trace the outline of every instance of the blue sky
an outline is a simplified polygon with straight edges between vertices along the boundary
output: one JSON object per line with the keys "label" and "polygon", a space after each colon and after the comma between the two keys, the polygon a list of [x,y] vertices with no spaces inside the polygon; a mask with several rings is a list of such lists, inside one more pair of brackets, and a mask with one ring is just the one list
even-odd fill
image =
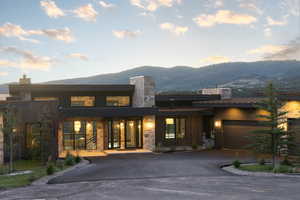
{"label": "blue sky", "polygon": [[186,66],[199,67],[216,63],[242,61],[254,61],[266,59],[278,60],[293,59],[300,59],[299,45],[294,53],[284,54],[291,46],[290,42],[298,37],[300,32],[300,20],[299,14],[300,0],[102,0],[1,0],[0,7],[0,83],[15,81],[24,73],[31,77],[34,82],[38,82],[116,72],[140,66],[161,66],[165,67],[180,66]]}

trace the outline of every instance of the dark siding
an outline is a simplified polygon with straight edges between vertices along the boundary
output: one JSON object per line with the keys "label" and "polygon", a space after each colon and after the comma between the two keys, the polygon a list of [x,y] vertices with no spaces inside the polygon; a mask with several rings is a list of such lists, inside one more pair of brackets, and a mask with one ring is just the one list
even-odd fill
{"label": "dark siding", "polygon": [[288,125],[290,132],[291,130],[294,137],[295,146],[290,149],[290,153],[293,155],[298,155],[299,157],[300,153],[300,119],[289,119],[288,121]]}

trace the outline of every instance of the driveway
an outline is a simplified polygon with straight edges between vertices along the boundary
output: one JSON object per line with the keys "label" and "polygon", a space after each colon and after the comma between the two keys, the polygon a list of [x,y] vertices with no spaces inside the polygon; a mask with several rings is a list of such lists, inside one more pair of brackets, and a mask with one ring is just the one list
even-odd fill
{"label": "driveway", "polygon": [[[201,199],[220,200],[236,200],[257,200],[261,199],[268,200],[293,200],[299,199],[299,178],[273,178],[240,176],[232,175],[219,169],[219,165],[236,159],[237,155],[231,152],[225,152],[212,151],[208,152],[173,153],[163,154],[138,154],[116,155],[100,158],[96,158],[92,159],[92,164],[85,168],[80,170],[75,170],[55,179],[51,180],[51,184],[40,186],[33,186],[0,192],[1,199],[85,199],[93,200],[94,199],[117,200],[143,200],[157,199],[164,200]],[[238,159],[251,160],[251,157],[241,155]]]}

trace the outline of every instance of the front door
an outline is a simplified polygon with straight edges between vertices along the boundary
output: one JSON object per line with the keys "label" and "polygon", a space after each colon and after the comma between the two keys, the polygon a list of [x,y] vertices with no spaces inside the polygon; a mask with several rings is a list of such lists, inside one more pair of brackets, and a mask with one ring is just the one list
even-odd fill
{"label": "front door", "polygon": [[119,120],[110,120],[112,121],[108,121],[108,148],[111,149],[116,149],[120,148],[121,130],[121,125]]}
{"label": "front door", "polygon": [[141,126],[141,120],[127,120],[126,123],[126,137],[125,135],[126,141],[126,145],[125,143],[126,148],[140,148],[142,147],[142,143]]}

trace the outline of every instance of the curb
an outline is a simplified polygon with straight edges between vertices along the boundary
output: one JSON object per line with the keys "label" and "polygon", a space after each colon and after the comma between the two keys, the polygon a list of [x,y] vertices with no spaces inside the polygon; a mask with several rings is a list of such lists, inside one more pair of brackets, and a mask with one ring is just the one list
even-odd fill
{"label": "curb", "polygon": [[48,184],[48,183],[50,180],[59,176],[61,176],[66,173],[72,170],[85,167],[86,166],[91,163],[89,162],[91,161],[89,161],[85,159],[81,159],[83,160],[79,163],[62,171],[57,172],[52,175],[45,176],[37,180],[32,182],[31,185],[35,186],[44,185]]}
{"label": "curb", "polygon": [[[229,165],[225,165],[221,166],[221,169],[232,174],[243,176],[247,176],[262,177],[285,177],[300,178],[300,174],[293,175],[293,174],[274,173],[268,172],[253,172],[240,170],[236,168],[235,169],[232,165],[228,164]],[[248,164],[250,164],[249,162]]]}

